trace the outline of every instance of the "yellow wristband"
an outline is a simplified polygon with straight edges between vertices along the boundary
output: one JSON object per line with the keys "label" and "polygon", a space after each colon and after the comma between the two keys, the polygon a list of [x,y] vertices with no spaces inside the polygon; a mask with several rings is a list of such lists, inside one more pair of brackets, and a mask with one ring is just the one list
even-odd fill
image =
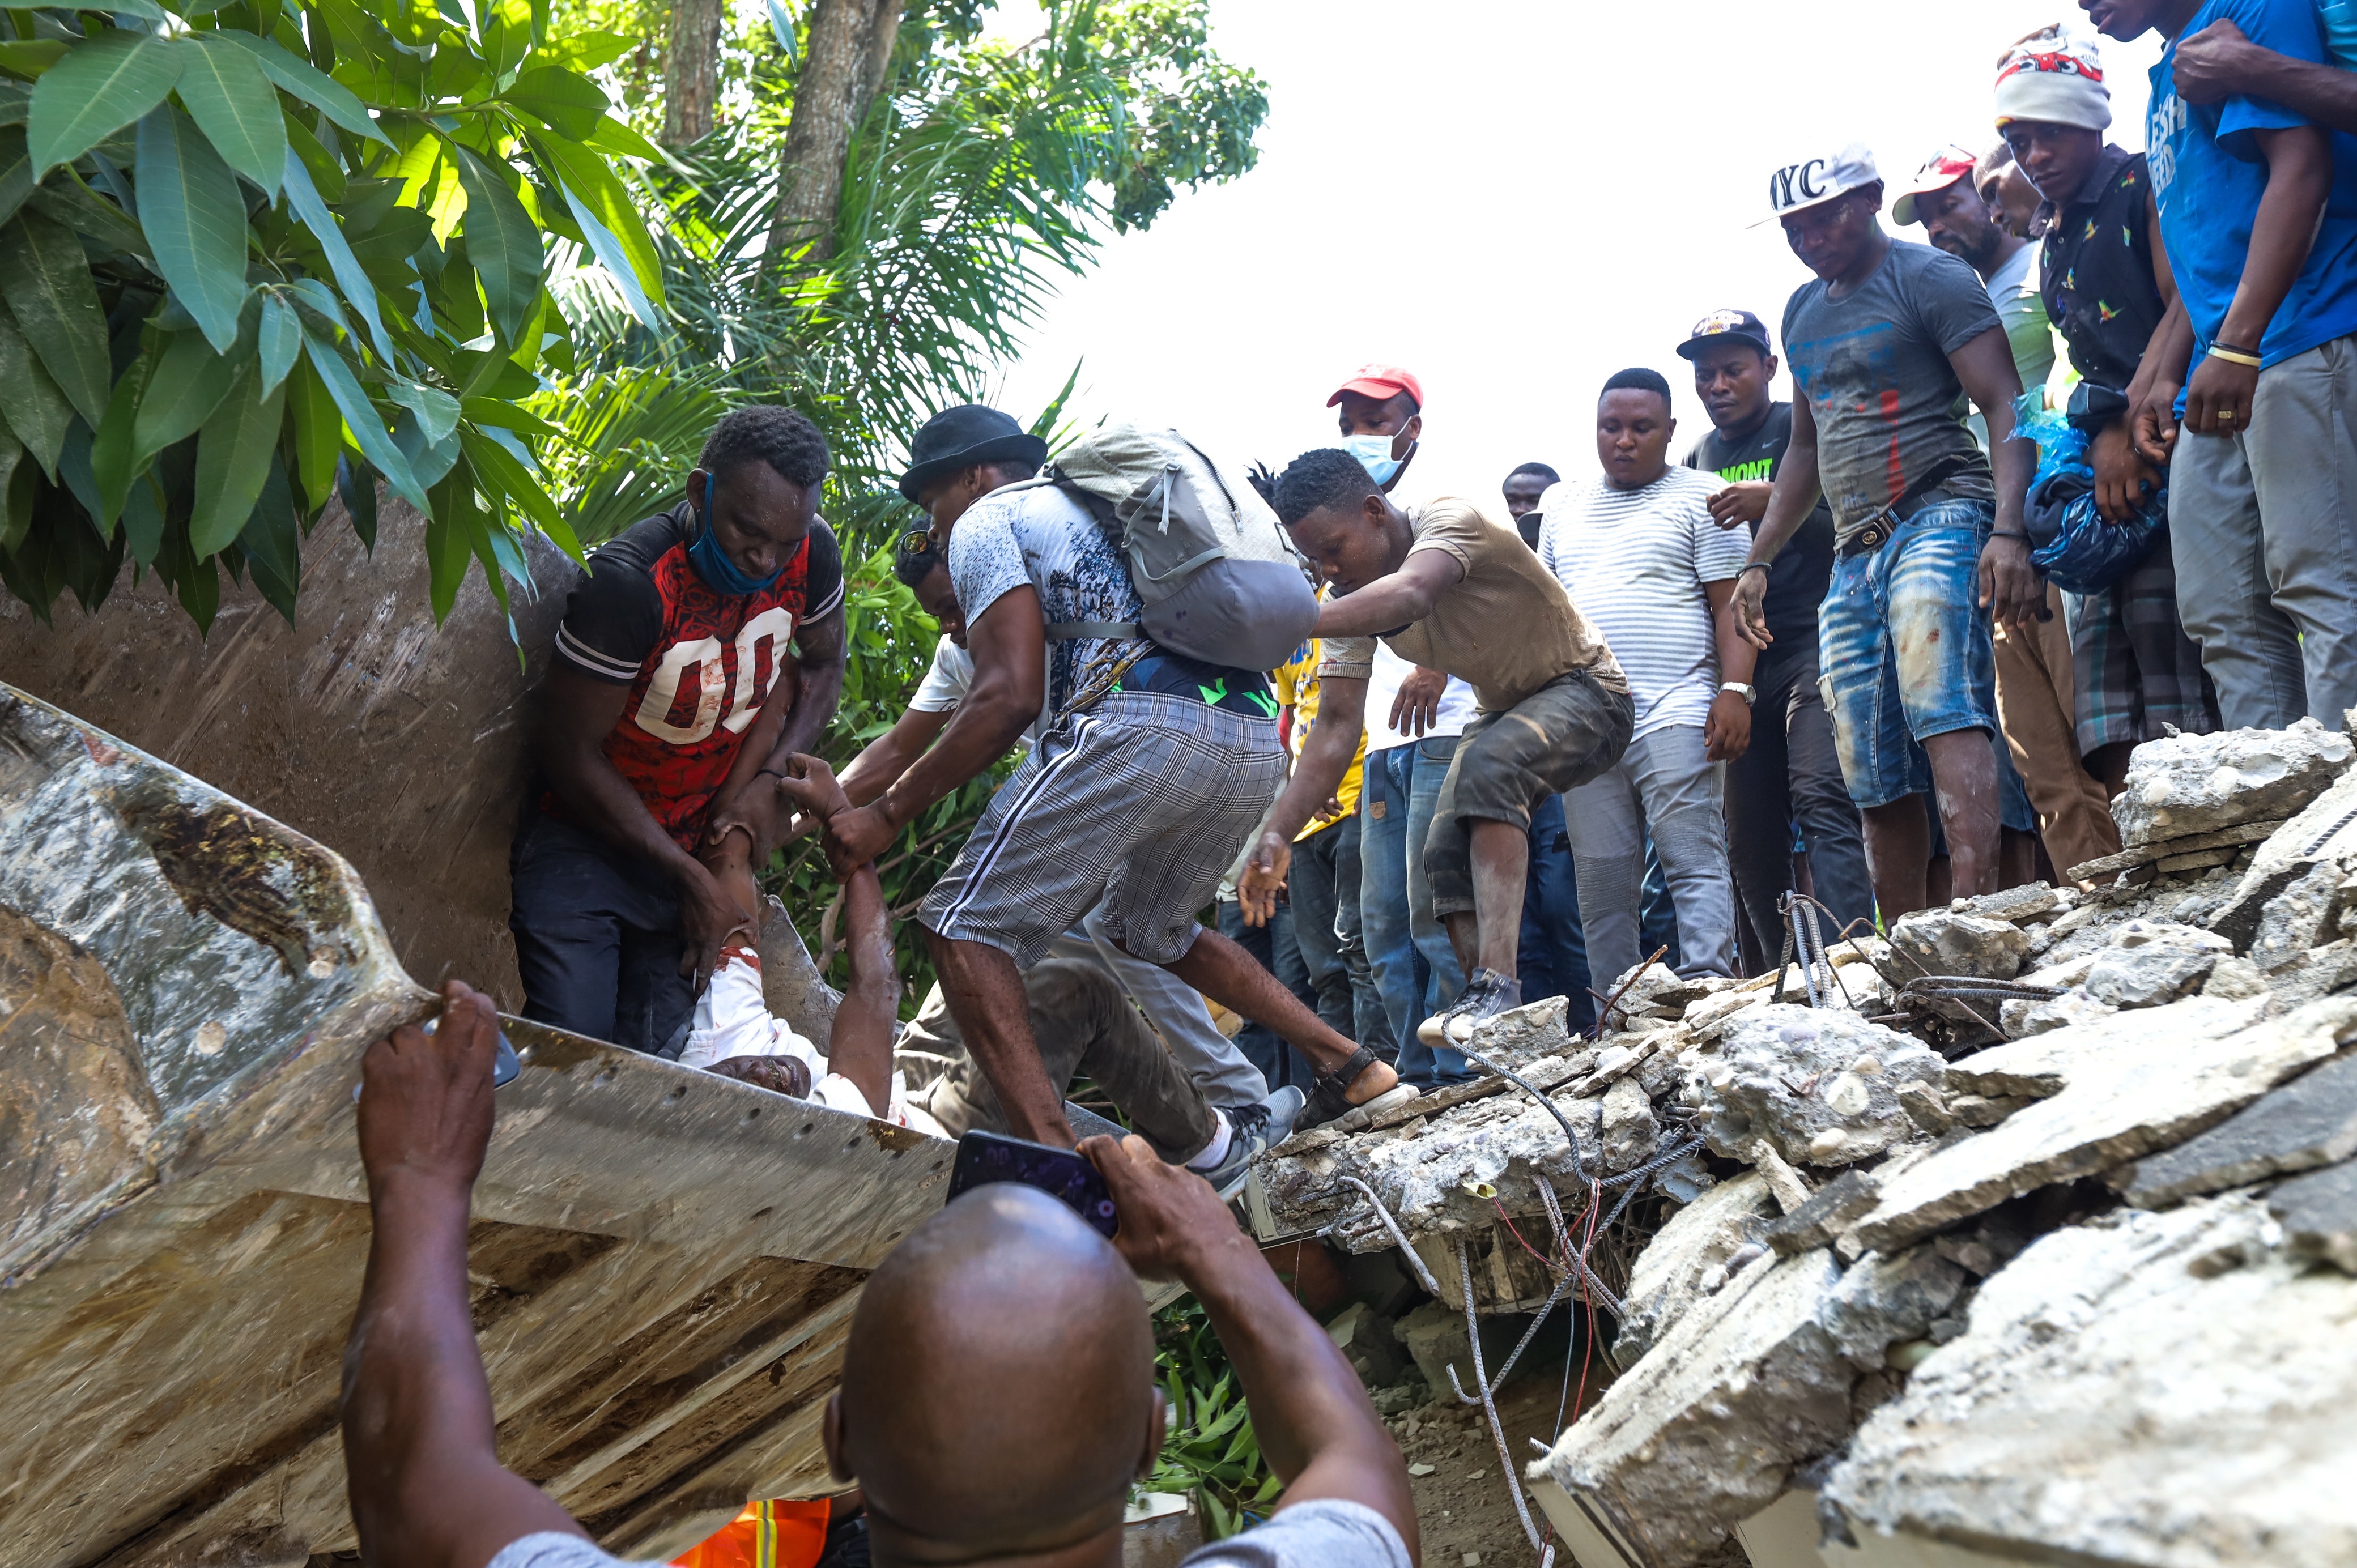
{"label": "yellow wristband", "polygon": [[2213,346],[2207,350],[2208,357],[2255,369],[2262,368],[2263,360],[2260,356],[2249,354]]}

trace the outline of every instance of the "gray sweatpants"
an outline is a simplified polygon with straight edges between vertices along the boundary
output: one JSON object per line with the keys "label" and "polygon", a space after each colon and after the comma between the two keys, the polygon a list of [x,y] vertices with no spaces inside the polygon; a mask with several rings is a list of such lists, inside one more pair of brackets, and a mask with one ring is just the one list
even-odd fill
{"label": "gray sweatpants", "polygon": [[2169,508],[2180,618],[2215,685],[2225,726],[2281,728],[2308,714],[2336,729],[2345,710],[2357,704],[2357,337],[2345,337],[2262,371],[2247,433],[2228,436],[2180,433],[2170,465]]}
{"label": "gray sweatpants", "polygon": [[1053,940],[1049,949],[1050,957],[1098,961],[1108,966],[1143,1012],[1180,1069],[1212,1105],[1222,1108],[1251,1106],[1271,1093],[1266,1079],[1236,1045],[1215,1027],[1203,995],[1166,969],[1124,952],[1103,935],[1101,907],[1085,917],[1080,927]]}
{"label": "gray sweatpants", "polygon": [[1579,907],[1593,985],[1605,992],[1641,960],[1638,920],[1648,831],[1669,886],[1677,921],[1684,976],[1731,976],[1735,962],[1735,896],[1729,864],[1724,808],[1724,764],[1707,761],[1702,726],[1671,725],[1632,741],[1616,766],[1564,796],[1568,834],[1575,858]]}
{"label": "gray sweatpants", "polygon": [[[1061,1095],[1077,1075],[1093,1081],[1166,1161],[1181,1161],[1203,1151],[1217,1125],[1202,1094],[1168,1055],[1110,971],[1093,960],[1048,959],[1023,975],[1030,1023],[1049,1079]],[[978,1128],[1005,1134],[1009,1129],[994,1088],[972,1058],[936,984],[904,1034],[901,1045],[952,1058],[951,1067],[933,1083],[910,1094],[910,1101],[934,1116],[953,1137]]]}

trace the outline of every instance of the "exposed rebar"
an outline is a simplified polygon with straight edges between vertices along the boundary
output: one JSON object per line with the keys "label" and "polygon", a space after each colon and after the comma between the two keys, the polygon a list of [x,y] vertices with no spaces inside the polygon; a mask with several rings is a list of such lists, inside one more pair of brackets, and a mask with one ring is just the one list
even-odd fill
{"label": "exposed rebar", "polygon": [[[1525,1535],[1534,1552],[1544,1551],[1540,1534],[1533,1523],[1484,1370],[1467,1246],[1462,1235],[1456,1245],[1469,1348],[1477,1384],[1482,1391],[1481,1402],[1510,1493]],[[1455,1382],[1453,1362],[1450,1372]]]}
{"label": "exposed rebar", "polygon": [[1434,1296],[1442,1297],[1445,1294],[1426,1264],[1410,1242],[1400,1226],[1368,1184],[1358,1177],[1345,1175],[1339,1178],[1341,1183],[1355,1187],[1363,1195],[1414,1269],[1421,1284]]}

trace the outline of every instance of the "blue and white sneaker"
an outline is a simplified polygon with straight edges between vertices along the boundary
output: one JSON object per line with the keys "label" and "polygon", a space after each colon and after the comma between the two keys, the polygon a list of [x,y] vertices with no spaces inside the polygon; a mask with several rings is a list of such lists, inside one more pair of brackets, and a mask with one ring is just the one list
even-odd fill
{"label": "blue and white sneaker", "polygon": [[1231,1131],[1230,1146],[1224,1158],[1212,1169],[1197,1172],[1209,1181],[1223,1202],[1236,1195],[1249,1178],[1253,1161],[1288,1136],[1306,1100],[1301,1090],[1287,1085],[1254,1104],[1222,1109]]}

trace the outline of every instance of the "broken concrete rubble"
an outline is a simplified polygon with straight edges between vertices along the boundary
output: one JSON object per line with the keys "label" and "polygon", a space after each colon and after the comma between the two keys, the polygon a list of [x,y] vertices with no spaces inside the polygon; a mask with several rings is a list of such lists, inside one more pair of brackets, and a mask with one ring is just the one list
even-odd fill
{"label": "broken concrete rubble", "polygon": [[1880,966],[1885,978],[1897,987],[1921,976],[1966,976],[1999,980],[2014,978],[2030,950],[2030,939],[2014,921],[1949,909],[1921,911],[1900,919],[1890,932],[1891,961]]}
{"label": "broken concrete rubble", "polygon": [[1929,1246],[1918,1246],[1889,1259],[1868,1252],[1844,1273],[1824,1302],[1821,1320],[1844,1355],[1862,1372],[1880,1369],[1889,1348],[1923,1336],[1956,1302],[1967,1283],[1964,1270]]}
{"label": "broken concrete rubble", "polygon": [[1899,1397],[1867,1419],[1823,1491],[1852,1535],[1963,1542],[1993,1561],[2152,1565],[2156,1568],[2337,1568],[2357,1560],[2357,1511],[2351,1509],[2348,1478],[2357,1473],[2357,1357],[2350,1353],[2347,1325],[2357,1313],[2357,1282],[2311,1270],[2274,1241],[2265,1208],[2246,1197],[2199,1201],[2164,1216],[2127,1209],[2048,1235],[1982,1286],[1971,1307],[1968,1331],[1922,1359]]}
{"label": "broken concrete rubble", "polygon": [[1697,1079],[1706,1135],[1715,1152],[1739,1155],[1755,1138],[1765,1139],[1780,1156],[1793,1165],[1847,1165],[1880,1154],[1912,1132],[1897,1101],[1900,1090],[1911,1085],[1938,1085],[1946,1070],[1943,1061],[1919,1040],[1844,1012],[1771,1003],[1743,1013],[1727,1026],[1715,1058],[1702,1065]]}
{"label": "broken concrete rubble", "polygon": [[2240,730],[2174,736],[2139,746],[2133,754],[2123,793],[2112,804],[2125,845],[2140,846],[2294,815],[2330,787],[2352,758],[2349,736],[2305,718],[2283,731]]}
{"label": "broken concrete rubble", "polygon": [[2268,1197],[2269,1214],[2280,1223],[2296,1255],[2327,1261],[2345,1273],[2357,1274],[2357,1163],[2346,1162],[2284,1183]]}
{"label": "broken concrete rubble", "polygon": [[2357,768],[2346,773],[2257,847],[2251,864],[2241,875],[2230,893],[2219,902],[2206,924],[2240,947],[2250,944],[2266,902],[2320,862],[2341,859],[2357,850]]}
{"label": "broken concrete rubble", "polygon": [[[2037,1187],[2099,1173],[2202,1131],[2302,1069],[2330,1057],[2357,1032],[2357,1000],[2330,999],[2280,1018],[2252,1021],[2260,1004],[2194,999],[2142,1014],[2122,1016],[1981,1053],[1988,1058],[2035,1049],[2063,1076],[2061,1092],[2018,1112],[1988,1132],[1925,1158],[1894,1177],[1855,1232],[1868,1248],[1888,1252]],[[1976,1072],[1977,1056],[1952,1069],[1969,1081]],[[2011,1078],[2015,1067],[1999,1061],[1994,1076]]]}

